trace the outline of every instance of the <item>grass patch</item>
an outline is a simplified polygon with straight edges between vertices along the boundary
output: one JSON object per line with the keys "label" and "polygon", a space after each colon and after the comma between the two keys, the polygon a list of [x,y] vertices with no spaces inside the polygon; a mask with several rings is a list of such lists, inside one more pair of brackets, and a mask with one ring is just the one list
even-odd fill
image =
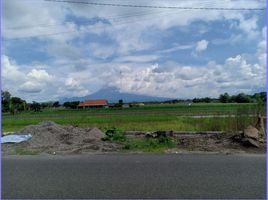
{"label": "grass patch", "polygon": [[23,147],[16,147],[15,150],[15,154],[18,155],[38,155],[40,152],[36,150],[30,150]]}
{"label": "grass patch", "polygon": [[125,145],[124,150],[129,151],[133,151],[152,152],[156,152],[160,153],[165,151],[165,150],[170,148],[174,148],[176,145],[175,141],[170,137],[166,136],[162,136],[158,138],[128,138]]}

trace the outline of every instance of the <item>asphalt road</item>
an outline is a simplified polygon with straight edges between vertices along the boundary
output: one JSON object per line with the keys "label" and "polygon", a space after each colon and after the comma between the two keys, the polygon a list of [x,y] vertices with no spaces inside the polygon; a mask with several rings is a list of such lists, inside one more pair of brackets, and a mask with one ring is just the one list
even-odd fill
{"label": "asphalt road", "polygon": [[266,155],[156,155],[124,155],[97,155],[75,156],[40,156],[6,157],[2,158],[2,198],[24,198],[28,199],[39,198],[107,198],[197,198],[202,199],[213,198],[232,198],[236,199],[241,198],[266,198]]}

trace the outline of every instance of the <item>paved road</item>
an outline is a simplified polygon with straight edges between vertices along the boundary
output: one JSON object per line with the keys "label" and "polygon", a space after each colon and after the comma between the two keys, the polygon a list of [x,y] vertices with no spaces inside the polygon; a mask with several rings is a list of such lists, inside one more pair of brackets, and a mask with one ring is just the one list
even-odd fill
{"label": "paved road", "polygon": [[88,155],[86,156],[40,156],[18,157],[6,157],[2,158],[2,198],[25,198],[29,199],[36,198],[202,198],[266,198],[266,155]]}

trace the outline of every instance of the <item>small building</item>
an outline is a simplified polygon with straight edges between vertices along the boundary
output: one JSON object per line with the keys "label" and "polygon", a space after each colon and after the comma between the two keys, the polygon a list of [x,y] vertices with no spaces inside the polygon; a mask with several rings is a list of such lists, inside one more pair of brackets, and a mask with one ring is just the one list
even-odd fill
{"label": "small building", "polygon": [[108,108],[108,101],[104,99],[100,99],[96,100],[87,100],[79,103],[78,108],[84,108],[82,109],[89,108]]}
{"label": "small building", "polygon": [[122,108],[129,108],[131,106],[127,103],[124,103],[122,106]]}

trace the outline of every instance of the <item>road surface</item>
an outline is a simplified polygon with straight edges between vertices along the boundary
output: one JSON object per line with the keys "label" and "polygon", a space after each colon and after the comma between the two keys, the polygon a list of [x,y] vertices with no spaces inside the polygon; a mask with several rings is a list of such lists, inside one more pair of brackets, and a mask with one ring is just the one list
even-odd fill
{"label": "road surface", "polygon": [[70,199],[75,198],[179,198],[197,198],[201,199],[214,198],[232,198],[236,199],[241,198],[266,198],[266,155],[180,155],[176,154],[172,155],[152,155],[148,154],[138,155],[117,154],[112,155],[55,156],[28,156],[2,157],[2,198],[27,198],[25,199],[42,198],[66,198]]}

